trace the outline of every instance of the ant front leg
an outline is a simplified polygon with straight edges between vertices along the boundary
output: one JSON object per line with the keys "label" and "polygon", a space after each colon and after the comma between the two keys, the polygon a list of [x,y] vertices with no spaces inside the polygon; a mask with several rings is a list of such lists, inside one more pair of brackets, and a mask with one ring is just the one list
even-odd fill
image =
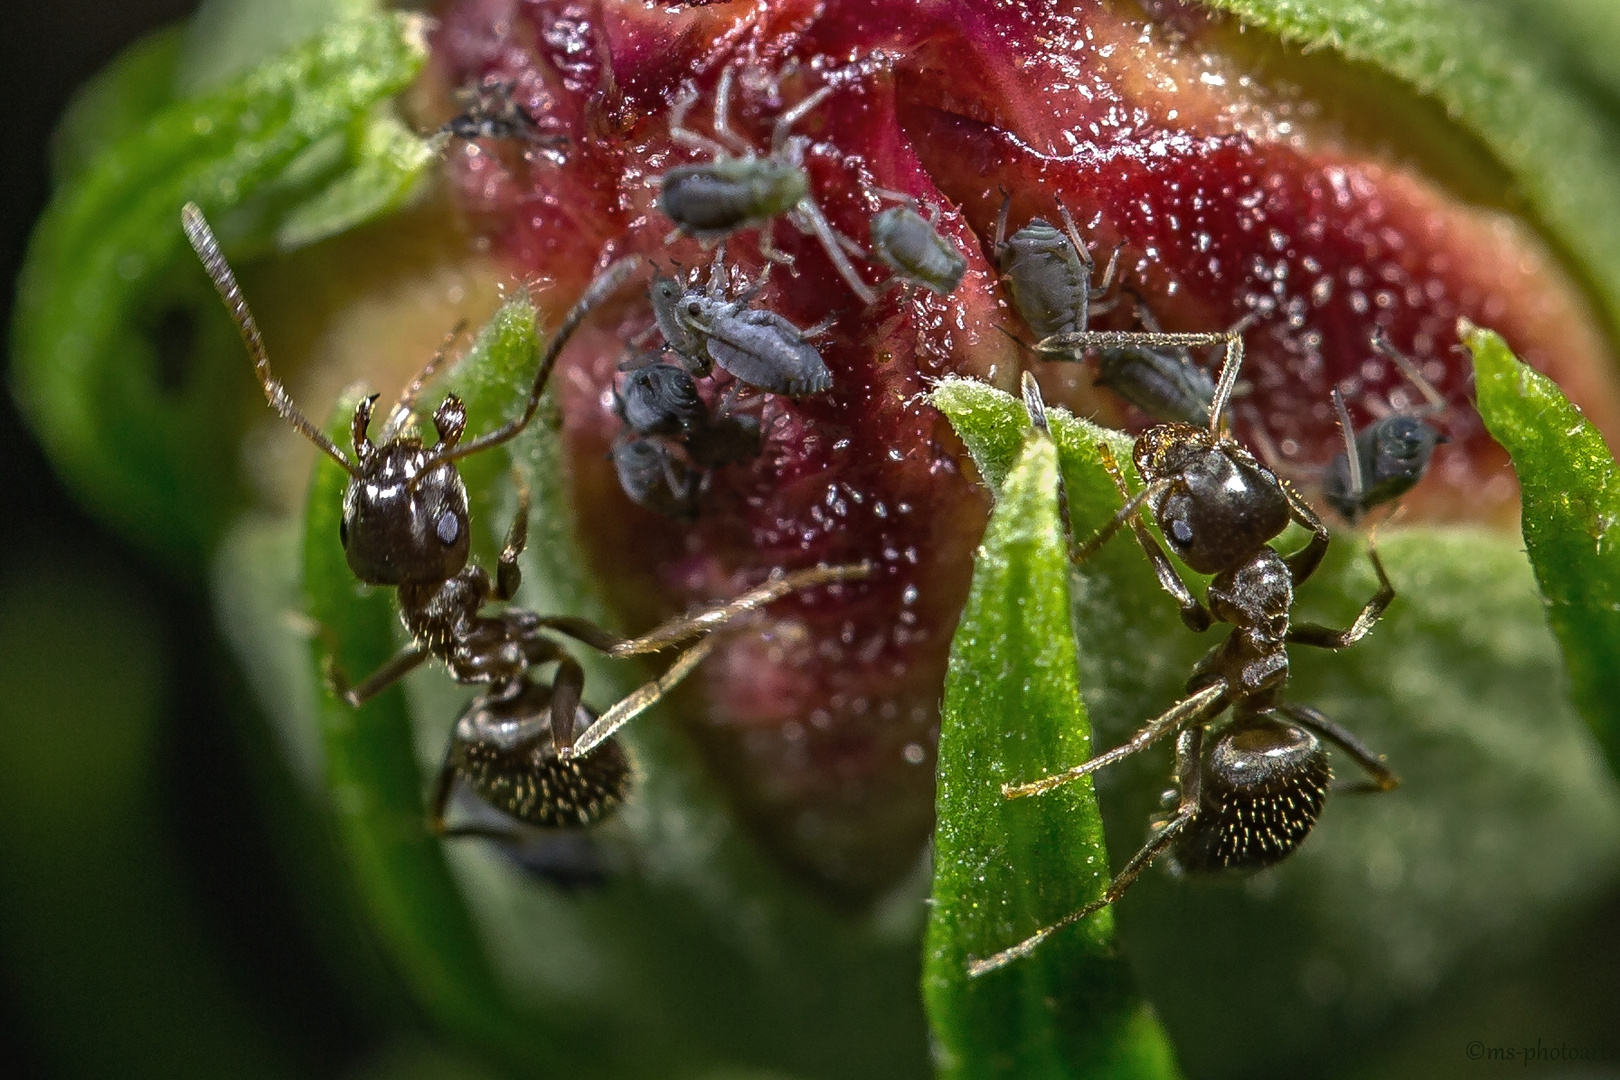
{"label": "ant front leg", "polygon": [[1369,547],[1368,555],[1372,562],[1380,584],[1378,591],[1370,598],[1349,628],[1341,630],[1310,623],[1297,624],[1290,628],[1286,638],[1288,642],[1326,649],[1337,650],[1349,647],[1365,636],[1382,615],[1396,594],[1376,550]]}
{"label": "ant front leg", "polygon": [[[1301,497],[1288,480],[1278,477],[1278,483],[1288,503],[1292,520],[1313,532],[1312,540],[1303,548],[1284,559],[1296,588],[1315,572],[1326,553],[1331,536],[1320,518]],[[1379,573],[1383,579],[1382,568],[1380,564]],[[1378,560],[1374,552],[1375,565]]]}
{"label": "ant front leg", "polygon": [[1178,604],[1184,624],[1195,632],[1205,632],[1214,619],[1209,611],[1187,586],[1167,554],[1148,528],[1140,512],[1143,503],[1151,504],[1161,494],[1169,490],[1174,482],[1168,479],[1155,481],[1132,498],[1122,472],[1107,445],[1099,442],[1098,450],[1104,466],[1125,501],[1124,508],[1089,541],[1078,550],[1071,561],[1079,562],[1088,557],[1128,519],[1139,545],[1148,559],[1161,586]]}
{"label": "ant front leg", "polygon": [[1117,902],[1146,868],[1152,864],[1191,824],[1199,809],[1201,795],[1200,764],[1203,727],[1194,727],[1183,732],[1177,743],[1177,772],[1181,790],[1181,796],[1177,811],[1109,883],[1102,896],[1038,931],[1015,946],[980,960],[970,960],[968,970],[969,977],[981,976],[1029,955],[1053,934]]}

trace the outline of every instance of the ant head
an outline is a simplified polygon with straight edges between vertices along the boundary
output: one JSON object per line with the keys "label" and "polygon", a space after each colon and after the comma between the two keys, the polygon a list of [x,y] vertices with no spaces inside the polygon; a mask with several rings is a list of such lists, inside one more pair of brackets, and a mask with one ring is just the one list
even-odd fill
{"label": "ant head", "polygon": [[433,585],[450,579],[466,565],[469,555],[470,535],[467,493],[453,462],[431,463],[437,453],[458,443],[465,428],[466,413],[459,399],[449,396],[433,416],[440,442],[430,452],[413,436],[403,435],[376,447],[366,435],[376,397],[368,398],[357,407],[352,425],[355,453],[359,466],[345,491],[340,536],[350,570],[364,583],[376,585]]}
{"label": "ant head", "polygon": [[1190,828],[1176,841],[1175,858],[1184,869],[1195,872],[1228,869],[1260,869],[1285,859],[1308,835],[1320,815],[1332,776],[1325,749],[1316,735],[1294,724],[1253,713],[1241,716],[1217,736],[1200,763],[1200,805]]}

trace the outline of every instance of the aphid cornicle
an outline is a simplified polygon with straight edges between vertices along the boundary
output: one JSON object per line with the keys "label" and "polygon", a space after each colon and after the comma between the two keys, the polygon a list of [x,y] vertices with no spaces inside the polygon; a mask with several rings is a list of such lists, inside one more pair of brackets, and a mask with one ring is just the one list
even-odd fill
{"label": "aphid cornicle", "polygon": [[[624,780],[616,747],[603,745],[618,728],[653,704],[703,659],[714,645],[709,633],[798,589],[860,579],[870,572],[866,565],[815,568],[779,575],[723,604],[672,620],[638,638],[621,638],[581,618],[547,617],[512,606],[487,615],[485,606],[511,600],[522,581],[518,561],[527,538],[527,494],[523,491],[494,575],[469,562],[468,498],[455,462],[515,438],[532,421],[557,358],[577,327],[637,269],[638,258],[621,259],[596,277],[546,345],[521,414],[483,435],[465,441],[466,414],[458,398],[448,396],[433,415],[439,442],[425,447],[409,422],[416,398],[442,357],[443,349],[405,389],[385,423],[380,445],[368,438],[375,397],[362,401],[351,420],[353,459],[299,411],[272,372],[259,329],[213,234],[195,204],[181,212],[185,232],[238,327],[268,401],[280,415],[348,474],[340,535],[349,567],[364,584],[396,586],[401,617],[414,641],[357,686],[349,687],[332,664],[332,686],[350,705],[358,706],[431,658],[438,658],[457,681],[486,688],[455,727],[439,787],[466,777],[506,812],[529,822],[589,821],[613,808]],[[614,656],[644,655],[687,645],[666,673],[592,720],[580,708],[584,672],[553,634]],[[535,668],[555,665],[549,689],[531,680]],[[444,832],[442,789],[429,820],[432,828]],[[583,718],[591,727],[576,740],[574,731]],[[543,729],[550,745],[535,741]]]}
{"label": "aphid cornicle", "polygon": [[816,348],[805,339],[821,332],[825,326],[801,329],[773,311],[749,306],[748,301],[764,286],[761,280],[734,297],[727,296],[723,248],[713,262],[707,286],[683,285],[679,279],[655,274],[648,292],[656,323],[666,342],[693,374],[703,376],[716,364],[747,385],[776,394],[796,397],[822,393],[831,387],[832,375]]}
{"label": "aphid cornicle", "polygon": [[[1153,427],[1137,439],[1132,457],[1146,487],[1133,496],[1105,443],[1097,448],[1125,504],[1091,539],[1070,551],[1073,562],[1084,561],[1123,526],[1129,525],[1163,588],[1178,602],[1185,625],[1202,632],[1218,621],[1232,625],[1227,637],[1200,660],[1186,684],[1187,695],[1121,745],[1055,775],[1001,787],[1006,799],[1040,795],[1175,735],[1179,803],[1148,842],[1107,885],[1102,897],[1038,930],[1019,944],[969,964],[969,975],[980,976],[1032,953],[1048,936],[1117,901],[1148,865],[1167,852],[1186,870],[1259,869],[1289,856],[1311,831],[1322,809],[1331,776],[1324,743],[1336,746],[1367,772],[1372,790],[1391,790],[1399,781],[1383,762],[1346,730],[1313,708],[1284,700],[1290,643],[1342,650],[1368,633],[1395,595],[1376,550],[1368,552],[1380,586],[1347,630],[1290,621],[1295,588],[1315,571],[1328,547],[1328,530],[1297,494],[1225,433],[1221,420],[1242,360],[1241,336],[1233,335],[1205,428],[1174,422]],[[1193,594],[1145,522],[1149,512],[1171,548],[1195,572],[1212,574],[1206,605]],[[1270,545],[1294,521],[1313,534],[1305,547],[1285,557]],[[1024,396],[1034,428],[1047,433],[1044,405],[1033,377],[1025,373]],[[1222,728],[1214,723],[1230,708],[1233,718]]]}
{"label": "aphid cornicle", "polygon": [[1330,463],[1323,482],[1323,498],[1352,526],[1374,508],[1392,501],[1412,489],[1425,474],[1435,447],[1450,440],[1426,421],[1445,410],[1445,400],[1408,357],[1394,346],[1380,328],[1371,335],[1371,346],[1391,360],[1424,397],[1425,405],[1416,409],[1394,411],[1355,433],[1346,407],[1337,389],[1331,392],[1347,448]]}
{"label": "aphid cornicle", "polygon": [[778,217],[784,217],[800,231],[815,236],[838,274],[864,304],[877,299],[843,252],[852,242],[832,228],[812,193],[803,160],[811,140],[790,134],[794,125],[833,93],[834,85],[826,84],[778,116],[773,126],[769,153],[762,157],[730,127],[731,99],[737,68],[728,65],[721,74],[716,90],[712,139],[685,128],[685,115],[698,96],[694,88],[683,94],[673,108],[669,130],[672,141],[713,155],[709,161],[673,167],[660,177],[659,208],[682,232],[707,242],[718,241],[743,228],[761,227],[761,252],[774,261],[792,262],[773,247],[768,226]]}

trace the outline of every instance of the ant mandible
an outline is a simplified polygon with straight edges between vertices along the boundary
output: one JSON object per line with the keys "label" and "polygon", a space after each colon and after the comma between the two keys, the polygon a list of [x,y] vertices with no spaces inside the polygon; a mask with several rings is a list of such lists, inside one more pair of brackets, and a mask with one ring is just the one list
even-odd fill
{"label": "ant mandible", "polygon": [[[822,567],[777,575],[730,601],[671,620],[640,637],[624,639],[578,617],[546,617],[518,608],[484,615],[485,604],[511,600],[520,585],[519,557],[526,541],[528,505],[525,491],[499,557],[493,582],[485,568],[469,564],[470,530],[466,491],[455,462],[514,439],[532,421],[558,356],[582,321],[639,267],[639,257],[620,258],[595,278],[548,341],[521,414],[486,434],[463,442],[467,418],[461,400],[449,394],[432,416],[439,441],[425,448],[408,422],[416,397],[442,358],[444,349],[410,382],[385,423],[380,446],[368,438],[376,395],[360,401],[351,422],[353,460],[299,410],[273,372],[257,324],[201,210],[188,203],[181,214],[186,235],[235,321],[271,408],[349,474],[339,534],[347,563],[360,582],[396,587],[402,620],[414,641],[357,686],[350,687],[334,667],[329,671],[335,691],[355,708],[435,656],[458,682],[489,686],[456,723],[429,819],[435,832],[445,832],[444,812],[450,786],[458,775],[510,814],[536,824],[588,824],[616,805],[628,781],[628,767],[616,746],[603,746],[594,764],[582,759],[631,718],[652,706],[713,648],[709,633],[798,589],[867,577],[869,565]],[[654,653],[692,642],[667,671],[597,718],[581,705],[583,669],[547,632],[568,636],[615,658]],[[529,670],[548,663],[557,665],[550,688],[535,685]],[[582,720],[590,725],[591,743],[575,746],[575,727]]]}
{"label": "ant mandible", "polygon": [[[1316,571],[1330,539],[1320,519],[1292,488],[1236,443],[1224,429],[1223,416],[1242,362],[1242,337],[1233,332],[1205,429],[1180,422],[1153,426],[1136,440],[1132,458],[1146,486],[1133,497],[1106,443],[1098,451],[1125,504],[1091,539],[1073,549],[1071,559],[1081,563],[1128,523],[1164,589],[1176,599],[1187,627],[1202,632],[1218,620],[1233,625],[1228,637],[1199,660],[1186,684],[1188,696],[1151,721],[1124,744],[1060,773],[1027,783],[1002,785],[1007,799],[1037,795],[1078,779],[1177,733],[1175,776],[1181,794],[1177,809],[1108,885],[1102,897],[1052,923],[1017,945],[969,964],[969,975],[982,975],[1032,953],[1047,937],[1117,901],[1145,869],[1167,850],[1184,870],[1258,869],[1283,860],[1305,839],[1322,811],[1331,778],[1324,739],[1350,755],[1372,778],[1367,790],[1393,790],[1399,779],[1349,732],[1313,708],[1281,699],[1289,672],[1288,643],[1338,650],[1360,641],[1396,595],[1375,549],[1368,552],[1381,586],[1347,630],[1289,621],[1296,587]],[[1171,547],[1194,572],[1212,575],[1206,605],[1195,597],[1143,520],[1148,510]],[[1313,532],[1307,546],[1285,558],[1270,545],[1293,520]],[[1032,425],[1050,438],[1038,386],[1027,372],[1022,386]],[[1209,727],[1230,707],[1231,722],[1213,733]]]}

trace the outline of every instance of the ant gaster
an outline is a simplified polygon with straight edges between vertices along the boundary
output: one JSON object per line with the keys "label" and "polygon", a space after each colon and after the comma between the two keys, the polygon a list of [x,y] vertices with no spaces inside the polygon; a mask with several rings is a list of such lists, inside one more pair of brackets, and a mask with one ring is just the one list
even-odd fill
{"label": "ant gaster", "polygon": [[[401,616],[414,641],[357,686],[349,687],[333,669],[335,689],[356,708],[432,657],[440,658],[456,681],[490,687],[457,722],[435,800],[432,827],[442,833],[444,802],[456,774],[465,775],[510,813],[541,824],[571,813],[556,800],[570,798],[591,817],[615,805],[629,776],[615,748],[605,750],[602,770],[575,760],[575,726],[582,718],[609,733],[651,705],[708,654],[713,642],[704,635],[797,589],[867,577],[868,565],[824,567],[780,575],[726,603],[670,621],[639,638],[624,639],[577,617],[546,617],[515,607],[484,615],[485,604],[511,600],[520,585],[519,558],[527,536],[527,492],[508,532],[493,582],[485,568],[468,564],[470,524],[458,460],[512,440],[532,421],[558,356],[576,329],[640,265],[637,257],[622,258],[596,277],[545,347],[522,413],[486,434],[463,442],[467,416],[460,400],[450,394],[432,415],[439,442],[426,448],[407,423],[415,400],[444,350],[409,384],[385,425],[380,446],[367,434],[376,398],[360,402],[351,421],[353,460],[299,410],[271,370],[259,329],[203,214],[189,203],[181,213],[185,232],[241,333],[268,401],[278,414],[348,473],[340,535],[350,569],[364,584],[396,586]],[[692,642],[664,676],[642,687],[593,722],[580,706],[584,671],[549,632],[572,638],[612,656],[651,654]],[[549,690],[531,682],[530,670],[545,663],[557,665]]]}
{"label": "ant gaster", "polygon": [[[1001,788],[1006,799],[1038,795],[1096,771],[1174,734],[1179,806],[1095,900],[1002,952],[969,963],[969,975],[980,976],[1030,954],[1050,935],[1117,901],[1148,865],[1167,851],[1188,871],[1262,868],[1286,858],[1310,832],[1322,808],[1331,778],[1323,740],[1348,753],[1371,777],[1370,790],[1390,790],[1399,783],[1393,773],[1354,736],[1315,709],[1282,699],[1289,671],[1288,643],[1342,650],[1365,636],[1395,595],[1375,549],[1368,550],[1381,587],[1347,630],[1289,621],[1295,590],[1318,567],[1329,542],[1328,530],[1295,491],[1226,435],[1221,420],[1242,363],[1241,336],[1233,335],[1205,429],[1177,422],[1156,426],[1137,438],[1132,458],[1146,486],[1133,497],[1106,443],[1098,450],[1125,504],[1091,539],[1072,550],[1073,562],[1084,561],[1124,525],[1130,525],[1161,585],[1178,602],[1185,625],[1202,632],[1216,620],[1232,624],[1228,637],[1200,659],[1186,685],[1189,694],[1118,747],[1053,776]],[[1148,511],[1173,550],[1195,572],[1215,575],[1207,590],[1208,607],[1195,597],[1143,520]],[[1312,532],[1306,547],[1285,558],[1270,545],[1293,520]],[[1050,437],[1038,387],[1026,372],[1023,391],[1033,426]],[[1230,707],[1233,719],[1218,730],[1211,725]]]}

